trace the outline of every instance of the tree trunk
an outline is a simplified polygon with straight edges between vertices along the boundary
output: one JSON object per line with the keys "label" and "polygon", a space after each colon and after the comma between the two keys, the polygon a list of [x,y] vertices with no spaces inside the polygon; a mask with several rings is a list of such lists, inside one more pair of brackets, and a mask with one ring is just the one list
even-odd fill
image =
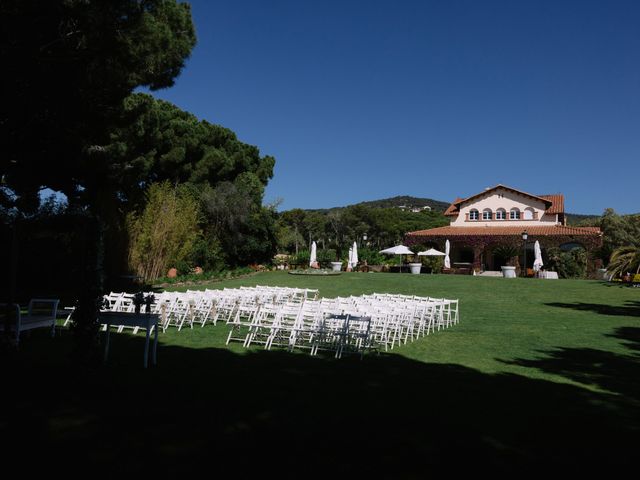
{"label": "tree trunk", "polygon": [[104,248],[104,226],[101,218],[92,207],[83,229],[83,248],[81,254],[81,276],[79,280],[77,304],[73,317],[74,321],[72,327],[74,338],[74,347],[72,353],[74,361],[79,365],[97,365],[100,360],[99,348],[99,328],[98,313],[101,306],[104,279],[103,270]]}
{"label": "tree trunk", "polygon": [[10,274],[10,280],[9,303],[17,303],[16,295],[17,287],[18,264],[19,254],[19,248],[20,244],[19,239],[19,215],[17,215],[13,223],[12,230],[11,251]]}

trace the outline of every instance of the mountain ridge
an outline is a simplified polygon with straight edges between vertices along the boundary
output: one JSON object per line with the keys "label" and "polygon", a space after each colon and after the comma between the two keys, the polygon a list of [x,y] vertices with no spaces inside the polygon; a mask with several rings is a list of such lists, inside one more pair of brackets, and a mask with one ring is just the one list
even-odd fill
{"label": "mountain ridge", "polygon": [[328,208],[312,209],[304,209],[302,210],[316,212],[328,212],[358,206],[362,206],[372,208],[391,208],[403,206],[410,207],[422,207],[426,206],[431,207],[431,211],[437,211],[444,212],[451,202],[445,202],[428,198],[407,196],[406,194],[401,196],[398,196],[375,200],[364,201],[353,204]]}
{"label": "mountain ridge", "polygon": [[[328,208],[312,209],[301,209],[306,211],[324,213],[337,210],[340,210],[356,206],[362,206],[372,208],[391,208],[403,206],[410,207],[417,207],[430,206],[432,211],[440,212],[444,212],[451,203],[424,197],[416,197],[404,195],[391,197],[375,200],[364,201],[353,204]],[[602,215],[594,214],[580,214],[567,212],[566,215],[568,222],[573,223],[593,219],[598,219]]]}

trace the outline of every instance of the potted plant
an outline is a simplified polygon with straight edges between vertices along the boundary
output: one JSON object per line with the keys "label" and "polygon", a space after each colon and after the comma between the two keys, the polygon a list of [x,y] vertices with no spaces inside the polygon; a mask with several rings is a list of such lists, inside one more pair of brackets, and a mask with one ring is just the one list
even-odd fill
{"label": "potted plant", "polygon": [[497,247],[493,252],[495,256],[501,257],[506,260],[506,265],[501,266],[502,273],[504,278],[516,278],[516,270],[517,260],[519,252],[518,248],[514,245],[509,244],[505,244]]}
{"label": "potted plant", "polygon": [[336,252],[335,256],[335,260],[330,262],[331,266],[333,271],[341,271],[342,265],[343,262],[339,259],[338,253]]}
{"label": "potted plant", "polygon": [[422,266],[422,262],[420,261],[416,261],[416,257],[414,255],[414,262],[411,262],[408,264],[410,269],[411,274],[420,274]]}

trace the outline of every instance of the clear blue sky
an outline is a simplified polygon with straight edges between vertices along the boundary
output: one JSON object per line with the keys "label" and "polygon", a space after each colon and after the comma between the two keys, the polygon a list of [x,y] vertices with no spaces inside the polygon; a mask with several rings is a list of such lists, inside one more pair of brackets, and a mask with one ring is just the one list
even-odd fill
{"label": "clear blue sky", "polygon": [[500,183],[535,194],[564,193],[567,212],[600,214],[608,206],[620,213],[640,212],[640,2],[635,0],[463,1],[307,1],[191,0],[198,43],[174,87],[154,93],[203,119],[233,129],[241,140],[276,158],[275,174],[266,191],[265,202],[282,199],[280,210],[295,208],[323,208],[400,195],[409,195],[449,201]]}

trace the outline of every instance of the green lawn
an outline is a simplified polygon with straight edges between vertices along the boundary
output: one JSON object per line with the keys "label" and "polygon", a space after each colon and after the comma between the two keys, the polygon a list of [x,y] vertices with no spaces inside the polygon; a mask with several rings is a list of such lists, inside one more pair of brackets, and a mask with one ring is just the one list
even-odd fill
{"label": "green lawn", "polygon": [[296,276],[272,272],[210,285],[214,288],[261,284],[318,288],[325,297],[391,292],[460,299],[460,324],[384,354],[338,360],[257,348],[246,350],[237,344],[225,347],[226,325],[162,333],[157,368],[141,369],[143,335],[114,335],[110,365],[92,369],[69,365],[70,333],[64,330],[54,341],[39,331],[24,340],[20,352],[7,359],[6,392],[0,433],[35,443],[46,458],[68,467],[67,460],[74,451],[82,462],[96,462],[107,472],[129,472],[143,468],[144,460],[139,451],[148,451],[157,471],[179,473],[230,468],[240,472],[278,472],[280,476],[370,475],[376,478],[424,478],[434,472],[474,468],[514,474],[591,471],[602,467],[610,473],[631,463],[638,445],[640,398],[640,290],[593,281],[484,278],[466,276],[350,273],[331,277]]}

